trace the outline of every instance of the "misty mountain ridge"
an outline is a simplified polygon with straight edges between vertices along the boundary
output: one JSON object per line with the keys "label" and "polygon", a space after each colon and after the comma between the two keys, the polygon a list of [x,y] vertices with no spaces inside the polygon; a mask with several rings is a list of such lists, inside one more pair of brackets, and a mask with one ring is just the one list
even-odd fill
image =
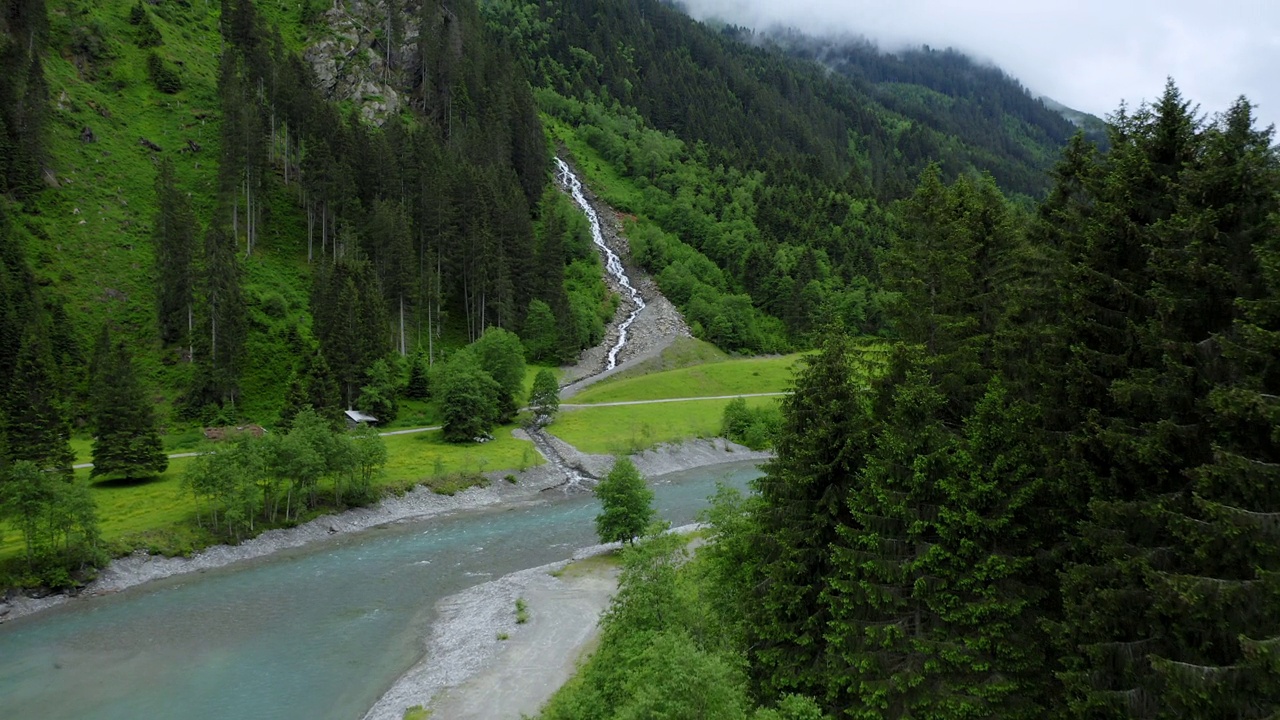
{"label": "misty mountain ridge", "polygon": [[[1044,95],[1035,95],[1016,78],[992,61],[980,59],[953,47],[938,49],[926,44],[903,46],[894,50],[888,50],[867,36],[844,33],[817,37],[792,27],[776,25],[759,32],[725,23],[722,30],[734,34],[744,41],[764,47],[773,47],[794,56],[805,58],[856,81],[860,80],[873,87],[894,83],[919,84],[952,97],[976,97],[977,91],[987,83],[1020,91],[1005,97],[1002,93],[1002,101],[1013,100],[1013,107],[1038,115],[1038,104],[1098,142],[1105,142],[1105,121],[1091,114],[1071,108]],[[1045,115],[1038,119],[1049,126],[1057,123]]]}
{"label": "misty mountain ridge", "polygon": [[[816,35],[792,26],[774,24],[756,29],[714,16],[701,21],[705,25],[748,44],[765,49],[775,49],[792,56],[806,59],[853,80],[865,89],[882,89],[882,96],[893,97],[894,89],[881,87],[890,83],[920,84],[945,95],[974,97],[978,88],[988,83],[1000,86],[1010,85],[1020,91],[1001,101],[1011,100],[1022,110],[1039,116],[1038,120],[1054,128],[1054,137],[1065,131],[1067,138],[1076,129],[1083,130],[1090,139],[1102,145],[1106,145],[1105,120],[1070,107],[1023,87],[1020,81],[993,61],[983,59],[953,47],[939,49],[926,44],[906,44],[891,50],[866,35],[844,32]],[[695,18],[687,4],[676,0],[668,0],[668,4]],[[1042,114],[1036,111],[1035,105],[1041,105],[1050,113]],[[1048,115],[1056,115],[1072,127],[1059,123]],[[932,66],[931,70],[921,71],[922,66]]]}

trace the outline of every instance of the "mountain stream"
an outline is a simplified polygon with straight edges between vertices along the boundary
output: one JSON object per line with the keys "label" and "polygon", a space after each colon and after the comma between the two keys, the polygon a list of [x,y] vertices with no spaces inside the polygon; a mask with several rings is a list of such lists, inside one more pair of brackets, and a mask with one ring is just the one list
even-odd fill
{"label": "mountain stream", "polygon": [[568,191],[575,203],[582,209],[590,224],[593,241],[605,255],[606,272],[630,295],[626,298],[632,304],[633,308],[628,317],[618,327],[618,339],[608,353],[605,370],[611,370],[616,367],[618,354],[626,344],[628,339],[628,330],[647,305],[639,291],[633,286],[618,255],[609,247],[605,241],[598,213],[584,195],[582,182],[562,158],[556,156],[555,161],[559,169],[558,180]]}
{"label": "mountain stream", "polygon": [[[80,599],[0,626],[0,716],[8,720],[59,718],[135,720],[139,718],[293,718],[349,720],[360,717],[394,681],[420,658],[439,600],[510,573],[571,557],[575,549],[595,543],[593,520],[600,506],[592,495],[547,493],[538,500],[384,526],[210,571],[170,577],[107,596]],[[692,522],[721,478],[740,488],[759,473],[752,464],[736,463],[659,476],[653,483],[659,515],[677,525]]]}

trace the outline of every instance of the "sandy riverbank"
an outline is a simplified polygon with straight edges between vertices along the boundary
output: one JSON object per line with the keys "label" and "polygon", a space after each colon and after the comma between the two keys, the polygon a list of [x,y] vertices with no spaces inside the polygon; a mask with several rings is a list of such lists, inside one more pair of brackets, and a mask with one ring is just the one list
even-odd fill
{"label": "sandy riverbank", "polygon": [[[514,573],[442,600],[421,660],[395,683],[366,714],[363,720],[400,720],[408,707],[421,706],[433,716],[458,720],[512,720],[535,715],[554,693],[573,676],[581,659],[591,649],[598,634],[598,622],[616,590],[620,567],[614,563],[591,560],[619,548],[616,543],[582,548],[571,559]],[[515,621],[515,602],[520,597],[526,601],[529,620],[524,625]],[[676,533],[689,533],[701,526],[691,525],[671,530]]]}
{"label": "sandy riverbank", "polygon": [[[514,573],[442,600],[422,659],[393,685],[367,713],[364,720],[400,720],[408,707],[421,706],[432,711],[432,717],[499,719],[533,715],[572,674],[579,656],[597,634],[597,622],[617,587],[618,568],[602,564],[585,572],[558,574],[573,561],[568,560]],[[528,622],[516,623],[515,604],[518,598],[527,602]],[[579,559],[610,550],[604,546],[582,550],[575,556]]]}
{"label": "sandy riverbank", "polygon": [[[468,489],[453,496],[438,495],[423,487],[398,497],[387,497],[376,505],[321,517],[294,528],[272,530],[237,545],[219,545],[208,548],[189,558],[168,558],[139,552],[112,561],[96,579],[75,596],[57,594],[42,598],[19,596],[0,603],[0,622],[11,620],[66,603],[116,592],[165,577],[216,568],[301,546],[340,534],[355,532],[390,523],[526,500],[545,492],[562,492],[563,479],[552,467],[545,465],[516,474],[518,481],[513,484],[501,480],[509,471],[487,472],[492,481],[488,487]],[[693,440],[676,445],[665,445],[635,456],[637,466],[647,477],[727,462],[764,459],[769,456],[722,440]],[[586,468],[606,472],[612,460],[610,456],[581,454],[567,444],[558,441],[561,446]]]}

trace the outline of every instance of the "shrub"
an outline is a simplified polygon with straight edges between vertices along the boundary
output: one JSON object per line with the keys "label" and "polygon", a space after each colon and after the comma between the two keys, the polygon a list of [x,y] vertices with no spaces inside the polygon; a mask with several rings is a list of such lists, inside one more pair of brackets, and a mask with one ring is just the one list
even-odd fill
{"label": "shrub", "polygon": [[148,53],[147,64],[148,76],[155,87],[161,92],[168,94],[173,94],[182,90],[182,82],[177,73],[171,68],[155,53]]}
{"label": "shrub", "polygon": [[723,437],[746,446],[754,450],[760,450],[771,447],[781,425],[781,411],[775,406],[765,406],[749,409],[744,398],[736,398],[726,405],[722,418],[721,433]]}

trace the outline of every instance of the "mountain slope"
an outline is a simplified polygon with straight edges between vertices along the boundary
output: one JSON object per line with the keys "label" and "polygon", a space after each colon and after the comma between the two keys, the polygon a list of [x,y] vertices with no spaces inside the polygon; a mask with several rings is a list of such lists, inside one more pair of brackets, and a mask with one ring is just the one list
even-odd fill
{"label": "mountain slope", "polygon": [[[357,324],[371,331],[352,367],[338,370],[357,392],[367,363],[391,351],[464,344],[490,323],[516,330],[531,297],[545,297],[568,326],[590,335],[608,313],[597,281],[587,281],[572,303],[565,287],[529,282],[540,237],[534,223],[546,206],[565,213],[558,195],[545,193],[548,157],[527,87],[469,3],[350,3],[328,9],[350,22],[331,25],[323,3],[234,0],[218,4],[51,0],[43,72],[50,90],[44,166],[50,186],[26,196],[13,224],[44,298],[69,316],[78,361],[67,364],[71,385],[83,389],[90,340],[105,323],[131,342],[149,384],[165,404],[185,399],[189,417],[272,421],[296,362],[320,341],[332,365],[340,359],[339,339],[314,321],[314,279],[341,284],[351,278],[371,296],[367,314]],[[229,385],[202,385],[200,329],[207,318],[197,286],[192,337],[167,345],[157,339],[154,241],[157,166],[161,158],[173,162],[177,191],[191,199],[198,247],[206,229],[223,228],[237,240],[246,332]],[[370,95],[327,97],[302,51],[321,61],[326,50],[340,54],[351,87]],[[575,261],[591,268],[596,258],[577,226],[559,225],[560,247],[544,261],[561,269]],[[359,37],[354,52],[333,40],[355,25],[368,29],[371,12],[384,14],[400,40],[391,54],[384,38]],[[381,94],[405,99],[379,113],[360,112]],[[566,348],[592,340],[565,332]],[[197,257],[196,285],[206,269]]]}
{"label": "mountain slope", "polygon": [[[1043,192],[1058,144],[1073,133],[1069,123],[1033,99],[1016,83],[994,70],[974,80],[966,75],[973,64],[957,56],[925,54],[911,61],[922,71],[909,78],[902,61],[873,54],[885,82],[856,81],[784,50],[777,42],[734,27],[712,28],[657,0],[615,3],[598,0],[495,0],[484,6],[492,29],[518,50],[555,140],[575,155],[594,188],[618,209],[635,217],[630,237],[633,258],[656,277],[664,293],[683,309],[695,335],[731,351],[772,352],[809,344],[831,324],[871,334],[893,331],[885,323],[884,306],[891,298],[880,287],[878,258],[897,228],[891,202],[907,193],[928,164],[937,162],[949,177],[991,172],[1008,192],[1033,197]],[[960,97],[959,101],[922,83],[928,82]],[[982,100],[993,87],[1001,102]]]}

